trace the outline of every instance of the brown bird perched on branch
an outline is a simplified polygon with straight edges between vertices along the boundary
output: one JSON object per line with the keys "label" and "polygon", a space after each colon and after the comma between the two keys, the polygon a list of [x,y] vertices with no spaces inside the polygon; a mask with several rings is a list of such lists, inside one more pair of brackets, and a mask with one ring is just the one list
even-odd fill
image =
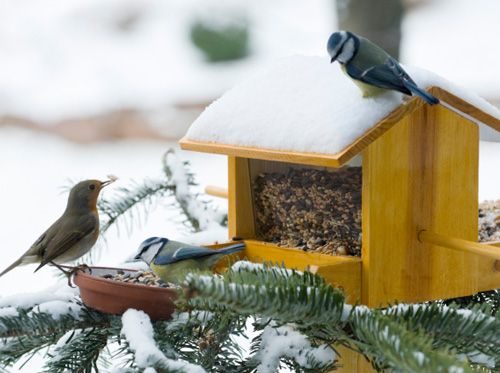
{"label": "brown bird perched on branch", "polygon": [[75,260],[89,252],[96,242],[99,234],[99,217],[96,207],[97,199],[102,188],[115,181],[116,177],[110,176],[110,180],[102,182],[98,180],[89,180],[81,181],[72,188],[69,195],[66,208],[62,216],[51,225],[33,244],[21,257],[0,273],[0,277],[17,266],[32,263],[40,263],[35,272],[49,263],[55,266],[65,273],[69,274],[58,264]]}

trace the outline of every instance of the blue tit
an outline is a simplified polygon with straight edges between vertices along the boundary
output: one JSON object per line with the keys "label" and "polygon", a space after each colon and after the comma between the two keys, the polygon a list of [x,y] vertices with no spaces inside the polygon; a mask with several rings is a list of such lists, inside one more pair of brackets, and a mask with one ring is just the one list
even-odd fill
{"label": "blue tit", "polygon": [[331,62],[338,61],[342,69],[362,91],[364,97],[371,97],[376,96],[388,90],[393,90],[398,91],[407,95],[416,95],[422,98],[426,102],[432,105],[439,103],[438,99],[424,90],[419,88],[397,61],[381,48],[365,38],[358,36],[351,32],[345,31],[340,31],[332,34],[329,39],[327,45],[327,49],[331,58]]}
{"label": "blue tit", "polygon": [[246,244],[242,243],[234,244],[218,250],[214,250],[198,246],[194,246],[160,237],[151,237],[142,242],[138,249],[137,254],[134,259],[146,262],[154,273],[164,281],[172,283],[180,283],[185,277],[186,273],[192,270],[212,270],[215,265],[223,256],[244,250]]}

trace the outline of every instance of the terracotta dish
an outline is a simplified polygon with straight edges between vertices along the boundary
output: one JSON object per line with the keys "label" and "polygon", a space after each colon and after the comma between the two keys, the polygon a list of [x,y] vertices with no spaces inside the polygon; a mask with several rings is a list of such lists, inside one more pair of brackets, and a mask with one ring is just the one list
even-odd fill
{"label": "terracotta dish", "polygon": [[101,267],[90,267],[92,272],[77,272],[74,276],[73,281],[79,287],[81,298],[84,304],[89,307],[105,313],[121,315],[130,308],[141,310],[148,314],[152,320],[166,320],[170,318],[175,309],[174,302],[177,296],[176,290],[169,288],[163,288],[138,284],[127,283],[101,277],[107,274],[115,275],[120,270],[126,273],[132,273],[138,271],[128,269]]}

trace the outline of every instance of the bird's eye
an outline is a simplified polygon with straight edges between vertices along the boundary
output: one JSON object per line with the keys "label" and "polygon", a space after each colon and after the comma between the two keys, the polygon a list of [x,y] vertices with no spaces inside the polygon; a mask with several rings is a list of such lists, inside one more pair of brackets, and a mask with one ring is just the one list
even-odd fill
{"label": "bird's eye", "polygon": [[89,187],[90,190],[94,190],[96,186],[94,185],[96,184],[90,184]]}

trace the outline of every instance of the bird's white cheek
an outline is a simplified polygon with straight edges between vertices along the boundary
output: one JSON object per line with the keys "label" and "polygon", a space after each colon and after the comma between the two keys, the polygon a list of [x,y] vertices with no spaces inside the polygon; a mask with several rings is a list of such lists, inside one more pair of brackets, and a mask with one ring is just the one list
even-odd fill
{"label": "bird's white cheek", "polygon": [[342,49],[342,51],[337,58],[338,61],[342,63],[346,63],[350,61],[353,57],[355,52],[355,44],[353,39],[351,37],[344,45]]}

